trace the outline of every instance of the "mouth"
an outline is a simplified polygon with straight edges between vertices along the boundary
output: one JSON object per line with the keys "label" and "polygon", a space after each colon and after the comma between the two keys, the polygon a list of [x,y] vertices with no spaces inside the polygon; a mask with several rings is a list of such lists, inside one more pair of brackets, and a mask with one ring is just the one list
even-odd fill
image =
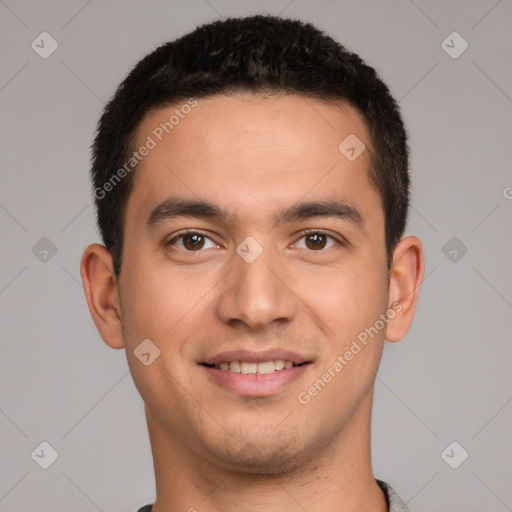
{"label": "mouth", "polygon": [[208,378],[212,383],[238,395],[249,397],[267,397],[276,395],[285,390],[295,381],[305,374],[314,361],[293,353],[275,350],[262,353],[243,351],[224,353],[199,364],[205,371]]}
{"label": "mouth", "polygon": [[238,360],[232,361],[222,361],[224,362],[214,364],[202,363],[201,364],[209,368],[214,368],[222,371],[226,371],[248,375],[265,375],[291,368],[309,364],[309,362],[305,362],[297,364],[290,360],[277,359],[273,360],[258,362],[242,361]]}

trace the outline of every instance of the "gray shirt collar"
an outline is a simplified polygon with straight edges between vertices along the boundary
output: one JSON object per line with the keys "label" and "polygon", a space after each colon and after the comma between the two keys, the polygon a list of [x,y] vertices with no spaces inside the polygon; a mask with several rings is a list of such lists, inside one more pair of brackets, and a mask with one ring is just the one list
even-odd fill
{"label": "gray shirt collar", "polygon": [[411,512],[407,506],[399,496],[393,489],[390,485],[383,481],[376,479],[379,486],[383,491],[386,497],[387,503],[388,501],[389,512]]}
{"label": "gray shirt collar", "polygon": [[[383,481],[376,479],[376,481],[379,486],[384,492],[389,509],[389,512],[410,512],[409,508],[406,505],[390,485]],[[151,504],[140,508],[138,512],[151,512],[152,508]]]}

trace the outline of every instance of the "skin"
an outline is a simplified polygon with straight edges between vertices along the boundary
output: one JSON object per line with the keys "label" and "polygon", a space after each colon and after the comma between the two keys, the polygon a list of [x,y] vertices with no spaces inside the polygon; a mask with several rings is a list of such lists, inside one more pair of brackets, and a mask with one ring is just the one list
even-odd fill
{"label": "skin", "polygon": [[[290,95],[263,98],[248,94],[205,98],[138,164],[137,179],[127,204],[121,274],[116,280],[109,252],[100,244],[91,244],[83,253],[81,273],[90,312],[104,342],[114,349],[125,348],[134,383],[143,398],[154,462],[157,495],[154,512],[193,510],[239,511],[387,511],[386,501],[372,474],[370,451],[370,425],[374,384],[385,341],[401,341],[412,323],[424,270],[422,243],[414,236],[403,237],[395,249],[388,282],[382,200],[367,176],[369,150],[350,162],[337,147],[352,132],[370,149],[369,133],[362,118],[351,106]],[[220,352],[244,348],[257,351],[275,347],[304,354],[311,362],[298,378],[270,397],[244,397],[211,381],[199,363]],[[148,229],[146,223],[153,207],[172,195],[195,200],[206,200],[228,210],[232,217],[225,222],[204,218],[167,219]],[[359,227],[346,218],[316,218],[276,224],[271,215],[300,201],[342,199],[360,211],[363,223]],[[363,331],[395,304],[402,307],[379,333],[307,404],[299,403],[298,394],[309,389]],[[170,118],[177,105],[150,112],[139,126],[135,147],[139,147],[160,123]],[[150,366],[143,365],[133,352],[144,339],[150,339],[162,351]],[[238,245],[251,235],[264,250],[254,262],[248,263],[235,252]],[[190,239],[180,239],[167,246],[183,229],[195,229],[207,235],[202,248],[191,250]],[[317,228],[336,238],[327,237],[320,250],[301,232]]]}

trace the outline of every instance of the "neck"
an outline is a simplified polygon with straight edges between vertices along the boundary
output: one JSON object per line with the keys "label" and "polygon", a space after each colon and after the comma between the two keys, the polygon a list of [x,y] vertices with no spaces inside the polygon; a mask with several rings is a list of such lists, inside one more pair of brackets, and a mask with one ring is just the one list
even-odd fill
{"label": "neck", "polygon": [[275,512],[284,510],[302,512],[354,512],[362,510],[374,512],[388,512],[385,496],[375,481],[371,467],[370,440],[370,424],[373,393],[370,393],[353,416],[351,423],[322,449],[318,451],[299,467],[283,474],[275,475],[256,475],[228,469],[213,465],[211,460],[202,459],[190,451],[186,446],[170,436],[146,406],[146,414],[154,462],[157,497],[153,506],[153,512],[201,511],[220,512],[234,512],[242,509],[246,512]]}

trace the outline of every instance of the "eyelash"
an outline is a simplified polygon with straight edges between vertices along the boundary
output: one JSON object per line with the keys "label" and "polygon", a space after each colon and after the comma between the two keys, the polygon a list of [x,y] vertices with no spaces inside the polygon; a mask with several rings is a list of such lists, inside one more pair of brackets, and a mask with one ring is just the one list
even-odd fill
{"label": "eyelash", "polygon": [[[335,242],[340,246],[346,245],[346,244],[334,236],[324,231],[317,229],[310,229],[302,232],[298,240],[300,240],[307,236],[312,235],[324,235],[326,236]],[[181,232],[177,235],[172,238],[166,245],[171,246],[178,240],[183,239],[184,236],[196,234],[208,239],[214,243],[215,243],[206,233],[196,230],[186,230]],[[308,252],[324,252],[329,249],[321,249],[316,251],[311,250]],[[202,250],[194,251],[190,251],[185,249],[185,251],[190,253],[197,252],[202,252]]]}

